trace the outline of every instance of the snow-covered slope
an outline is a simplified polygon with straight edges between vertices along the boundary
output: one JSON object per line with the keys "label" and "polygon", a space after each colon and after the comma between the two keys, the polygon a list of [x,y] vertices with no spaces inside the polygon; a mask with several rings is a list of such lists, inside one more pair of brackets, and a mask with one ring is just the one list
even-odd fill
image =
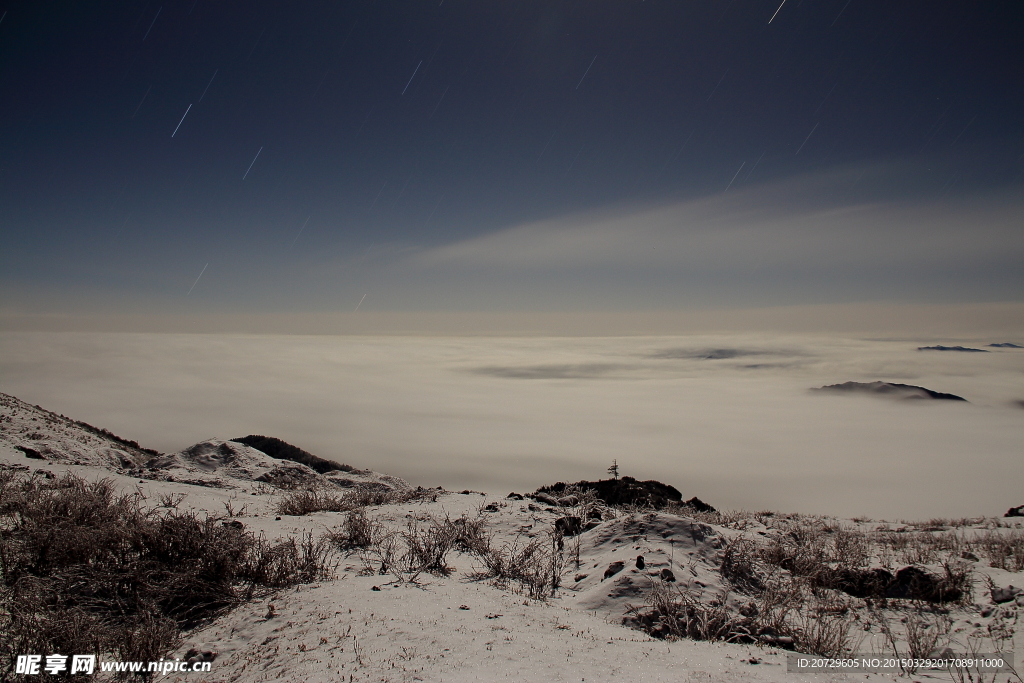
{"label": "snow-covered slope", "polygon": [[157,455],[156,451],[141,448],[137,443],[123,439],[105,431],[24,402],[12,396],[0,393],[0,441],[11,446],[32,458],[66,464],[96,466],[120,470],[138,467]]}
{"label": "snow-covered slope", "polygon": [[323,475],[303,464],[274,458],[256,449],[237,442],[210,438],[178,452],[155,457],[146,464],[144,476],[172,481],[226,487],[237,486],[243,483],[261,482],[277,486],[298,487],[312,487],[328,484],[340,487],[369,486],[393,489],[408,489],[408,484],[399,478],[366,470],[356,470],[348,472],[336,471]]}

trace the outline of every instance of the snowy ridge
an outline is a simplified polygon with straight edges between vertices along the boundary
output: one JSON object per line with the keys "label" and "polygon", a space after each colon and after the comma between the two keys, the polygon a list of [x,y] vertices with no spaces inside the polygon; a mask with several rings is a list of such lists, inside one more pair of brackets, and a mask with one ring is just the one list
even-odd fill
{"label": "snowy ridge", "polygon": [[142,465],[153,457],[158,452],[142,448],[133,442],[121,439],[105,431],[27,403],[9,395],[0,393],[0,443],[5,443],[33,458],[65,464],[95,466],[119,470],[129,469]]}
{"label": "snowy ridge", "polygon": [[277,486],[306,487],[328,484],[343,487],[368,486],[393,489],[410,488],[406,482],[398,478],[366,470],[357,470],[350,472],[335,471],[322,475],[306,465],[286,460],[275,459],[259,450],[234,441],[215,439],[208,439],[175,453],[159,456],[146,463],[145,476],[167,480],[218,486],[236,486],[244,482],[261,482]]}

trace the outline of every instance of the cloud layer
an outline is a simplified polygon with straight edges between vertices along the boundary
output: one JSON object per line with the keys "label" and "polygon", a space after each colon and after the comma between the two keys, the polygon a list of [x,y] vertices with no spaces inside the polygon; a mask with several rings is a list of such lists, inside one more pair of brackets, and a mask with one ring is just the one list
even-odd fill
{"label": "cloud layer", "polygon": [[[915,350],[926,340],[873,341],[801,336],[753,335],[611,338],[470,338],[8,333],[0,336],[0,390],[168,452],[211,437],[230,438],[253,433],[277,436],[319,455],[401,476],[418,485],[484,489],[503,495],[558,481],[602,477],[613,458],[627,475],[666,481],[719,507],[910,518],[1000,514],[1019,501],[1024,427],[1019,379],[1024,371],[1024,351],[998,348],[987,354],[926,353]],[[868,397],[815,395],[809,388],[849,381],[909,383],[966,397],[970,402],[895,402]],[[943,341],[972,344],[1023,340],[1001,339]],[[745,350],[739,355],[705,353],[722,349]]]}

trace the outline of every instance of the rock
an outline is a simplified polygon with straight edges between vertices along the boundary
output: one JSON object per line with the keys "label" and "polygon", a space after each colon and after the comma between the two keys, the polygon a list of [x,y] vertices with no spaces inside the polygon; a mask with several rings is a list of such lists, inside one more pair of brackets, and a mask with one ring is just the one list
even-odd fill
{"label": "rock", "polygon": [[1020,349],[1024,347],[1016,344],[1007,342],[1008,343],[993,343],[988,345],[989,347],[1000,348],[1013,348]]}
{"label": "rock", "polygon": [[983,349],[978,349],[960,346],[955,346],[949,347],[941,345],[918,347],[917,351],[944,351],[967,352],[989,352]]}
{"label": "rock", "polygon": [[642,570],[645,568],[645,560],[643,555],[638,555],[636,559],[636,568]]}
{"label": "rock", "polygon": [[45,460],[45,457],[35,450],[31,448],[23,446],[17,445],[16,444],[15,448],[23,453],[27,458],[34,459]]}
{"label": "rock", "polygon": [[1006,603],[1014,600],[1017,595],[1021,594],[1024,590],[1011,585],[1005,588],[999,587],[993,587],[991,594],[992,599],[996,604]]}
{"label": "rock", "polygon": [[557,499],[558,504],[563,507],[570,507],[575,506],[579,504],[579,498],[576,496],[568,496]]}
{"label": "rock", "polygon": [[1021,506],[1013,507],[1008,510],[1004,517],[1024,517],[1024,505]]}
{"label": "rock", "polygon": [[975,554],[969,551],[961,551],[961,558],[967,560],[976,562],[980,560]]}
{"label": "rock", "polygon": [[372,586],[371,591],[375,591],[378,592],[382,590],[380,587],[375,585],[376,586]]}
{"label": "rock", "polygon": [[666,567],[661,570],[659,575],[662,581],[669,582],[675,582],[676,579],[672,570]]}
{"label": "rock", "polygon": [[885,594],[886,598],[917,599],[933,602],[946,602],[958,599],[962,594],[960,590],[950,585],[940,577],[928,573],[918,567],[910,566],[901,569],[897,572],[893,582],[887,587]]}
{"label": "rock", "polygon": [[842,591],[854,597],[862,598],[879,597],[885,595],[888,588],[893,582],[895,577],[889,572],[884,569],[878,568],[867,570],[844,568],[825,571],[819,580],[822,586]]}
{"label": "rock", "polygon": [[514,492],[510,492],[506,498],[509,499],[520,500],[524,500],[524,496],[520,494]]}
{"label": "rock", "polygon": [[785,649],[793,649],[796,640],[790,636],[780,636],[769,634],[758,636],[759,641],[765,644]]}
{"label": "rock", "polygon": [[244,524],[238,520],[234,520],[230,522],[222,522],[222,525],[227,528],[231,528],[233,529],[240,530],[244,529]]}
{"label": "rock", "polygon": [[533,497],[537,502],[552,506],[557,506],[559,504],[557,499],[545,493],[536,493]]}
{"label": "rock", "polygon": [[694,497],[682,503],[683,506],[688,507],[698,512],[709,513],[714,513],[718,511],[712,506],[702,501],[698,497]]}
{"label": "rock", "polygon": [[497,503],[490,503],[483,507],[483,511],[490,512],[498,512],[499,508]]}
{"label": "rock", "polygon": [[616,561],[611,563],[604,573],[602,581],[611,577],[617,574],[623,570],[625,565],[625,561]]}
{"label": "rock", "polygon": [[574,516],[566,516],[555,520],[554,525],[555,529],[564,536],[574,536],[582,532],[583,528],[581,518]]}
{"label": "rock", "polygon": [[578,582],[588,577],[588,574],[584,574],[580,573],[581,574],[576,574],[574,577],[574,582]]}

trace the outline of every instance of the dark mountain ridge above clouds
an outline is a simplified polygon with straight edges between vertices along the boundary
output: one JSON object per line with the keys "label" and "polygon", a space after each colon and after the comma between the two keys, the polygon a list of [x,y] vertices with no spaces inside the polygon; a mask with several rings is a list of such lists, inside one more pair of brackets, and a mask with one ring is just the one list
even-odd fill
{"label": "dark mountain ridge above clouds", "polygon": [[962,401],[967,402],[963,397],[948,393],[937,392],[920,386],[878,381],[867,383],[848,381],[848,382],[811,389],[811,391],[817,392],[873,395],[904,400],[917,400],[924,399]]}

